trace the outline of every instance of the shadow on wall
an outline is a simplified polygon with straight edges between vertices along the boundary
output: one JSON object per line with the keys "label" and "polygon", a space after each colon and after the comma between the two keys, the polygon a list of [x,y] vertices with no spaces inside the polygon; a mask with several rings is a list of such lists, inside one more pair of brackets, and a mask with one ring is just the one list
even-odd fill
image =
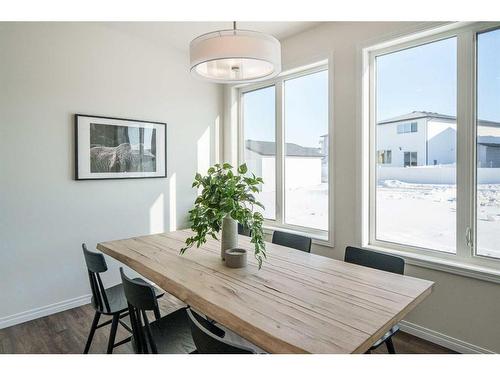
{"label": "shadow on wall", "polygon": [[[123,209],[122,215],[115,211],[112,216],[116,219],[121,218],[127,218],[128,223],[127,228],[134,228],[124,233],[107,233],[106,225],[102,228],[103,233],[99,236],[100,240],[108,240],[133,236],[161,233],[168,231],[173,231],[187,227],[186,220],[188,214],[187,210],[192,206],[197,193],[190,187],[196,171],[204,175],[211,165],[219,161],[219,152],[220,120],[217,116],[212,125],[206,127],[201,133],[196,143],[196,170],[191,170],[188,158],[182,158],[178,164],[179,171],[186,172],[183,177],[186,181],[180,181],[178,171],[172,171],[168,176],[168,181],[161,179],[150,179],[148,185],[159,184],[154,189],[152,196],[145,194],[140,201],[149,200],[149,208],[145,216],[150,220],[145,222],[138,216],[130,217],[130,213],[122,207],[117,210]],[[121,264],[110,257],[106,257],[111,271],[102,276],[108,286],[119,282],[117,270]],[[145,180],[127,180],[132,184],[143,184]],[[98,189],[117,189],[117,186],[107,186],[101,185]],[[133,275],[137,274],[129,268],[128,272]],[[95,245],[89,242],[89,246]],[[118,192],[115,196],[123,193]],[[115,184],[121,181],[114,181]]]}
{"label": "shadow on wall", "polygon": [[[166,200],[163,192],[159,193],[152,204],[149,209],[149,234],[161,233],[167,231],[173,231],[177,230],[187,217],[188,212],[178,212],[178,208],[184,206],[178,202],[179,195],[178,194],[178,177],[177,172],[173,171],[169,176],[168,189],[168,200]],[[220,118],[218,115],[212,124],[204,129],[197,141],[196,146],[196,172],[205,174],[211,165],[219,161],[220,145]],[[191,180],[194,176],[194,172],[189,175],[189,179],[186,183],[185,189],[191,189]],[[188,207],[194,202],[186,202]],[[185,168],[185,164],[181,164],[181,168]],[[168,218],[165,216],[168,211]],[[194,190],[193,192],[193,201],[194,201]]]}

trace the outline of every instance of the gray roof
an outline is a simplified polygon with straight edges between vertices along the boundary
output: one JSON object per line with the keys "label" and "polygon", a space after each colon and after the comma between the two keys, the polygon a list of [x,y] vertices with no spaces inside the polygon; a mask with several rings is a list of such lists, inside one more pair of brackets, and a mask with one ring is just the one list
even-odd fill
{"label": "gray roof", "polygon": [[435,118],[451,120],[456,120],[455,116],[440,114],[435,112],[417,111],[413,111],[413,112],[405,114],[384,120],[377,123],[379,124],[383,124],[404,121],[409,120],[413,120],[423,118]]}
{"label": "gray roof", "polygon": [[[413,111],[413,112],[391,118],[383,120],[378,123],[379,125],[384,124],[405,121],[414,120],[422,118],[433,118],[445,120],[456,121],[456,117],[454,116],[442,114],[434,112],[420,111]],[[480,126],[500,127],[500,123],[492,121],[486,120],[481,120],[481,118],[478,122]]]}
{"label": "gray roof", "polygon": [[[305,147],[292,143],[286,143],[286,155],[289,156],[316,157],[323,157],[324,155],[319,148],[309,147]],[[275,156],[276,150],[275,142],[262,141],[252,140],[246,140],[246,149],[253,151],[261,155],[266,156]]]}
{"label": "gray roof", "polygon": [[500,137],[496,136],[478,136],[477,139],[477,143],[489,146],[500,146]]}

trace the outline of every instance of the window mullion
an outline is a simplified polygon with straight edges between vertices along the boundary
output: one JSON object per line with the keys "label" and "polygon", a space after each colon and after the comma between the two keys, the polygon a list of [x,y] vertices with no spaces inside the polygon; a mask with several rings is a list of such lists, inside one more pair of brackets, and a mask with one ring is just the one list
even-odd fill
{"label": "window mullion", "polygon": [[374,243],[376,239],[375,237],[376,229],[376,211],[375,213],[376,205],[375,206],[376,198],[376,184],[373,182],[376,181],[376,160],[374,156],[376,151],[376,110],[375,112],[376,104],[376,62],[374,54],[369,54],[369,111],[368,115],[369,129],[368,138],[369,136],[369,149],[370,151],[368,160],[369,166],[369,196],[368,200],[369,204],[369,208],[368,212],[369,216],[369,231],[368,235],[370,243]]}
{"label": "window mullion", "polygon": [[474,150],[475,146],[474,111],[474,54],[473,31],[465,31],[458,34],[457,55],[457,170],[457,220],[456,224],[457,234],[456,244],[457,248],[457,257],[461,258],[465,260],[472,257],[472,248],[469,243],[468,238],[468,230],[472,230],[474,226],[474,193],[475,189],[474,184]]}
{"label": "window mullion", "polygon": [[283,81],[280,80],[276,82],[275,88],[276,92],[275,104],[276,108],[275,112],[276,118],[276,156],[275,160],[276,170],[276,222],[283,224],[284,222],[284,198],[285,200],[284,191],[284,155],[285,151],[284,142],[284,127],[283,94]]}

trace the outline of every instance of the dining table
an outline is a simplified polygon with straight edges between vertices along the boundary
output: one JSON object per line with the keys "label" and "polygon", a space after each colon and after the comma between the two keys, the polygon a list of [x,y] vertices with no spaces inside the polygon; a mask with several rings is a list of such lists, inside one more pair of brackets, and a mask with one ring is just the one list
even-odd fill
{"label": "dining table", "polygon": [[185,240],[194,233],[190,230],[178,230],[170,232],[102,242],[96,246],[99,250],[131,268],[189,306],[216,321],[268,353],[329,353],[333,354],[364,353],[392,327],[400,321],[432,292],[433,282],[409,276],[390,273],[266,242],[267,257],[260,270],[253,256],[253,245],[250,237],[239,235],[237,247],[248,250],[247,267],[235,269],[226,267],[221,258],[220,241],[210,238],[198,248],[193,247],[181,255],[179,250],[185,246]]}

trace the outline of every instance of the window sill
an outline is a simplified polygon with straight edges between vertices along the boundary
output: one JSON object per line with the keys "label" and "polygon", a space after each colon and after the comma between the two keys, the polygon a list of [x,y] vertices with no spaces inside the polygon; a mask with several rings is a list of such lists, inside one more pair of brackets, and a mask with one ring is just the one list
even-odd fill
{"label": "window sill", "polygon": [[263,228],[265,234],[272,235],[275,230],[277,230],[294,234],[310,237],[313,244],[318,245],[329,247],[334,247],[333,240],[329,240],[328,233],[324,235],[316,232],[308,231],[307,229],[301,230],[295,228],[291,228],[286,226],[281,226],[269,224],[264,224]]}
{"label": "window sill", "polygon": [[500,269],[456,261],[452,261],[426,255],[416,254],[401,251],[373,245],[365,245],[363,248],[391,255],[395,255],[404,259],[406,264],[434,270],[441,271],[462,276],[500,284]]}

